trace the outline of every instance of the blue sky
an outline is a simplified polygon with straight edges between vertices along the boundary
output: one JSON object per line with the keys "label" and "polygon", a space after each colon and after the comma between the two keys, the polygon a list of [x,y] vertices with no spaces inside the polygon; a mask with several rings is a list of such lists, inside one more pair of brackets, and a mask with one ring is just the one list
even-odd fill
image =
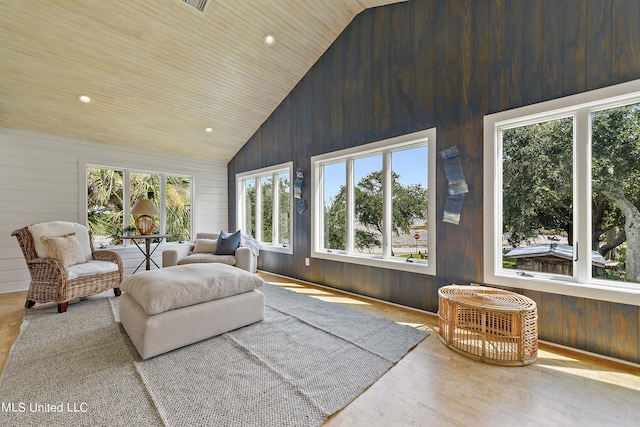
{"label": "blue sky", "polygon": [[[400,151],[392,153],[392,166],[394,171],[400,175],[399,182],[403,185],[420,183],[427,189],[428,163],[428,150],[426,146],[413,149]],[[345,162],[325,166],[325,200],[336,195],[339,191],[340,185],[344,185],[346,172],[345,167]],[[382,169],[382,156],[379,155],[365,158],[357,159],[354,164],[354,178],[356,183],[371,172]]]}

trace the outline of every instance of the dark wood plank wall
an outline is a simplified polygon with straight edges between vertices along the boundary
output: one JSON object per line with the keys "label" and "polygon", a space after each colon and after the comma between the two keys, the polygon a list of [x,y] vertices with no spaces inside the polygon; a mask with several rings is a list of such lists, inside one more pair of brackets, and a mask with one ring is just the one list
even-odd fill
{"label": "dark wood plank wall", "polygon": [[[307,173],[302,192],[308,196],[311,156],[437,126],[438,149],[458,145],[470,190],[464,204],[460,226],[437,222],[437,277],[323,260],[312,259],[310,267],[304,266],[304,259],[310,256],[310,210],[294,217],[293,256],[262,251],[258,261],[261,269],[433,312],[438,311],[437,288],[448,283],[483,282],[482,177],[483,115],[640,78],[640,4],[635,0],[412,0],[403,3],[367,10],[358,15],[229,164],[229,227],[235,230],[235,173],[294,160],[294,168],[302,168]],[[539,304],[540,339],[640,363],[639,307],[538,292],[523,291]],[[439,163],[437,175],[437,212],[441,219],[446,197],[446,179]]]}

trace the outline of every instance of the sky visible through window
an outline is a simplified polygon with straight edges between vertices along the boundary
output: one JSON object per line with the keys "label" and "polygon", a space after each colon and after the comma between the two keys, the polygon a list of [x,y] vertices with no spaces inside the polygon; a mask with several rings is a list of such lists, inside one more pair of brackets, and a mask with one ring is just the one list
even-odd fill
{"label": "sky visible through window", "polygon": [[[427,183],[428,171],[428,147],[421,147],[416,149],[403,150],[393,152],[393,161],[392,168],[399,176],[399,183],[405,186],[407,185],[420,183],[426,190],[428,187]],[[325,165],[324,186],[324,200],[327,202],[338,194],[340,187],[346,183],[346,166],[345,162],[335,163],[336,164]],[[364,177],[370,173],[381,169],[381,156],[377,155],[358,159],[354,179],[356,185]]]}

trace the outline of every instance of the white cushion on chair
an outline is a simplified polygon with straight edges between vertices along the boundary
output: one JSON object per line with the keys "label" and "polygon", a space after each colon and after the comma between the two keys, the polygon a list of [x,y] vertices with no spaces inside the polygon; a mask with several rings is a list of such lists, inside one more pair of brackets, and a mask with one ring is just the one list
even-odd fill
{"label": "white cushion on chair", "polygon": [[97,274],[102,274],[111,272],[118,271],[118,264],[108,261],[90,260],[88,262],[71,266],[66,269],[68,280],[71,280],[83,276],[87,276]]}
{"label": "white cushion on chair", "polygon": [[83,225],[78,223],[62,221],[53,221],[48,222],[30,225],[28,228],[33,238],[36,254],[41,258],[46,258],[50,257],[49,253],[44,245],[41,241],[41,236],[63,236],[74,232],[87,261],[92,260],[92,255],[88,229]]}

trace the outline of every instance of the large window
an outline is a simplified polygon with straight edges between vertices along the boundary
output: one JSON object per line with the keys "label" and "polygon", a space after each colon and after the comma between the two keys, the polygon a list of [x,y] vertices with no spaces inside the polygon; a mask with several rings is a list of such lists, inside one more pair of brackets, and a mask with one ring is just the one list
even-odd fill
{"label": "large window", "polygon": [[237,222],[244,233],[254,236],[261,244],[262,249],[291,253],[292,208],[293,204],[291,189],[292,162],[236,175],[237,201]]}
{"label": "large window", "polygon": [[86,170],[87,182],[87,224],[93,238],[95,248],[99,247],[128,244],[120,239],[125,226],[133,225],[134,219],[128,214],[136,201],[142,198],[150,198],[161,213],[156,217],[157,223],[155,232],[174,235],[166,241],[190,241],[192,218],[191,202],[192,196],[192,178],[190,177],[89,165]]}
{"label": "large window", "polygon": [[640,231],[640,133],[640,80],[493,115],[485,117],[485,282],[567,294],[630,302],[626,297],[614,293],[630,293],[640,296]]}
{"label": "large window", "polygon": [[435,273],[435,237],[434,233],[435,213],[435,129],[424,131],[349,149],[312,157],[312,180],[314,191],[312,195],[312,256],[316,257],[425,273]]}

